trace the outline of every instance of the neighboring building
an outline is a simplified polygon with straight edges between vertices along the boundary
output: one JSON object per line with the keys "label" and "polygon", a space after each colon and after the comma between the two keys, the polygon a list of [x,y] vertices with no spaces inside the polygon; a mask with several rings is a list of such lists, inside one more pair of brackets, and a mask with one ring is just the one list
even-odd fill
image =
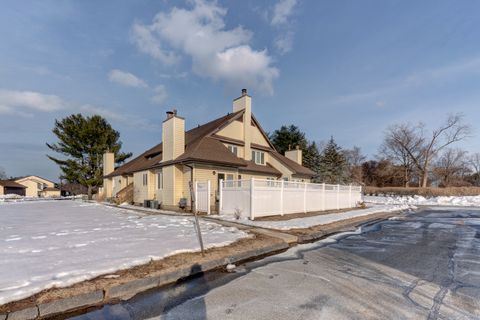
{"label": "neighboring building", "polygon": [[25,196],[26,191],[26,187],[25,186],[10,180],[0,180],[0,195],[15,194],[21,196]]}
{"label": "neighboring building", "polygon": [[177,207],[181,198],[185,198],[190,205],[189,181],[211,181],[211,203],[216,204],[219,180],[249,179],[253,177],[261,179],[280,179],[296,181],[309,181],[316,173],[302,166],[302,150],[289,150],[285,156],[277,152],[251,111],[251,98],[244,89],[241,96],[233,101],[233,112],[185,132],[185,120],[177,115],[176,110],[167,112],[167,117],[162,126],[162,142],[134,159],[115,169],[113,153],[105,153],[104,158],[104,178],[103,191],[106,198],[115,197],[117,193],[128,185],[133,183],[133,202],[140,205],[145,200],[158,200],[164,207],[173,209]]}
{"label": "neighboring building", "polygon": [[[54,193],[53,189],[55,188],[55,183],[51,181],[41,177],[32,175],[32,176],[19,177],[14,179],[15,182],[22,185],[26,187],[25,195],[29,197],[43,197],[46,193],[43,191],[48,188],[50,191],[47,192],[48,195]],[[58,195],[60,195],[60,191],[58,189]]]}
{"label": "neighboring building", "polygon": [[55,187],[46,187],[46,188],[39,192],[39,196],[42,197],[47,198],[51,198],[60,197],[61,195],[61,190]]}

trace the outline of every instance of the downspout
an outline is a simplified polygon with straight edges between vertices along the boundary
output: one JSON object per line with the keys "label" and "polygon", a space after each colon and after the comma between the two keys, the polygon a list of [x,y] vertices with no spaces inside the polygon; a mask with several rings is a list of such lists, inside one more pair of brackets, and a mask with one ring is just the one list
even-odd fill
{"label": "downspout", "polygon": [[[187,167],[190,168],[191,172],[191,176],[190,178],[193,185],[194,175],[193,171],[194,167],[187,164],[183,164]],[[193,212],[194,205],[194,201],[192,197],[190,197],[191,199],[190,198],[191,206],[191,212]]]}

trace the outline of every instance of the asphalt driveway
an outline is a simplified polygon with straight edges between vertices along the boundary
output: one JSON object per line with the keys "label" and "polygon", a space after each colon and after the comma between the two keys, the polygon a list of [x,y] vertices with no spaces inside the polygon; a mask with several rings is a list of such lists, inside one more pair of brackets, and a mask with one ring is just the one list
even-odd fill
{"label": "asphalt driveway", "polygon": [[219,273],[208,273],[163,290],[140,295],[125,303],[109,306],[79,317],[79,319],[270,319],[480,319],[480,211],[469,209],[433,209],[364,227],[362,233],[341,235],[312,244],[298,246],[282,254],[239,267],[235,274]]}

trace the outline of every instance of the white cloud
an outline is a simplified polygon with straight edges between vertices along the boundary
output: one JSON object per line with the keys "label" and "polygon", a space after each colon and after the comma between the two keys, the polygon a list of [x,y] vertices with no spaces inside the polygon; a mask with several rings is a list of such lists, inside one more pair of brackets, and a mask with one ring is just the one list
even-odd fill
{"label": "white cloud", "polygon": [[174,64],[179,61],[179,57],[175,53],[162,49],[160,44],[160,40],[155,34],[152,26],[149,27],[136,22],[131,29],[131,39],[136,45],[141,52],[148,54],[156,59],[157,59],[168,65]]}
{"label": "white cloud", "polygon": [[135,115],[129,114],[125,114],[117,111],[113,111],[105,108],[95,106],[88,104],[86,104],[79,107],[82,113],[93,115],[99,115],[105,118],[110,121],[114,121],[120,123],[124,125],[141,129],[152,130],[160,130],[160,124],[153,124],[142,118]]}
{"label": "white cloud", "polygon": [[293,13],[298,2],[297,0],[279,0],[274,6],[271,20],[270,24],[276,28],[279,33],[275,39],[273,44],[280,54],[285,54],[292,50],[293,46],[294,33],[292,30],[292,23],[290,19]]}
{"label": "white cloud", "polygon": [[154,88],[155,95],[152,97],[152,101],[158,104],[163,104],[167,98],[167,91],[164,85],[159,85]]}
{"label": "white cloud", "polygon": [[58,96],[54,95],[44,94],[38,92],[26,91],[4,90],[0,90],[0,113],[5,114],[11,114],[28,115],[23,110],[37,111],[42,112],[50,112],[68,108],[68,103]]}
{"label": "white cloud", "polygon": [[144,87],[142,88],[148,87],[147,83],[142,79],[138,77],[131,73],[116,69],[114,69],[109,72],[109,80],[116,83],[124,86],[133,87]]}
{"label": "white cloud", "polygon": [[157,13],[151,25],[144,25],[138,22],[133,25],[131,33],[132,40],[139,50],[166,64],[174,64],[184,55],[191,59],[193,72],[198,75],[220,81],[224,81],[227,85],[241,87],[248,87],[268,93],[273,93],[273,80],[279,76],[279,70],[272,66],[273,61],[266,50],[253,50],[249,44],[252,38],[252,32],[240,26],[232,29],[226,29],[224,19],[228,11],[216,3],[202,0],[195,0],[191,9],[186,9],[175,7],[168,12]]}
{"label": "white cloud", "polygon": [[295,7],[297,3],[297,0],[279,0],[275,5],[273,9],[273,14],[271,22],[272,25],[276,26],[288,23],[288,19],[292,14]]}
{"label": "white cloud", "polygon": [[278,49],[281,54],[283,54],[287,53],[292,50],[293,46],[293,38],[294,34],[293,32],[289,30],[277,37],[274,42],[275,47]]}

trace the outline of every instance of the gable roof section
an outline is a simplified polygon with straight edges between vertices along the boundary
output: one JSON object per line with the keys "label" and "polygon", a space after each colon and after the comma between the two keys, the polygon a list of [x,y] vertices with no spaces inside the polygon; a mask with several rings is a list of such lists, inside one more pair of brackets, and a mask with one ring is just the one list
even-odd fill
{"label": "gable roof section", "polygon": [[21,188],[26,189],[27,187],[14,181],[10,180],[0,180],[0,186],[14,188]]}
{"label": "gable roof section", "polygon": [[27,176],[23,176],[14,178],[13,180],[17,182],[20,181],[32,179],[30,180],[41,180],[49,182],[55,184],[55,182],[48,179],[46,179],[42,177],[34,175],[29,175]]}
{"label": "gable roof section", "polygon": [[[170,164],[188,160],[194,160],[221,163],[227,163],[226,160],[219,161],[220,157],[217,155],[220,153],[225,156],[224,159],[228,159],[228,164],[233,165],[245,165],[243,162],[239,164],[237,158],[232,154],[217,140],[218,144],[211,141],[202,141],[208,136],[218,129],[227,125],[241,115],[244,111],[239,111],[235,113],[228,114],[185,132],[185,152],[178,158],[172,161],[161,163],[162,157],[162,143],[151,148],[132,160],[122,165],[109,174],[104,177],[108,178],[120,175],[127,175],[139,171],[145,170],[154,167],[159,167]],[[228,151],[228,155],[224,152],[224,151]]]}

